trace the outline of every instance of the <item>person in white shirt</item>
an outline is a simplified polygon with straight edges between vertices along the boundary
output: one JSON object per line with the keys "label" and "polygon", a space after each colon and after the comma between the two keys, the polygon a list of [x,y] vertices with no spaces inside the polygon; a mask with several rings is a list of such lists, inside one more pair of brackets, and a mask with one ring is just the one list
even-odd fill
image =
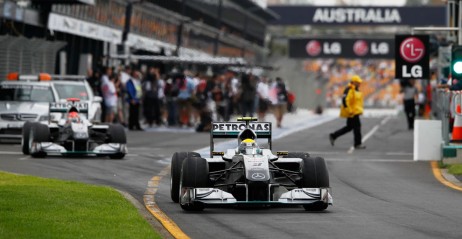
{"label": "person in white shirt", "polygon": [[105,122],[110,123],[112,123],[114,119],[114,116],[117,112],[117,100],[118,102],[117,91],[115,85],[115,77],[116,77],[112,72],[112,68],[108,67],[106,70],[106,72],[102,77],[101,82],[102,80],[102,86],[101,84],[105,108]]}
{"label": "person in white shirt", "polygon": [[271,103],[269,99],[269,85],[268,85],[266,77],[261,77],[259,82],[257,86],[258,106],[258,117],[260,121],[264,121],[267,112]]}
{"label": "person in white shirt", "polygon": [[127,122],[128,116],[128,108],[129,108],[128,104],[125,100],[126,96],[126,85],[129,80],[130,80],[131,76],[133,70],[131,66],[125,66],[124,71],[123,69],[120,73],[120,82],[121,90],[120,88],[121,95],[119,95],[119,106],[122,113],[122,121],[123,123]]}

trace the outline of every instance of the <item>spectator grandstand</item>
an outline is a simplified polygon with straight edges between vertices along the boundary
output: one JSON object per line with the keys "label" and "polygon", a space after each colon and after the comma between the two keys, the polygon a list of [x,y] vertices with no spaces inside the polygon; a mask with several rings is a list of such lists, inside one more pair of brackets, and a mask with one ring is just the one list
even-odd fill
{"label": "spectator grandstand", "polygon": [[391,60],[377,60],[373,59],[365,60],[327,59],[329,60],[309,60],[305,61],[304,66],[306,72],[319,74],[323,79],[327,79],[327,82],[323,82],[326,93],[326,107],[337,107],[340,105],[343,91],[349,80],[352,75],[359,74],[364,81],[360,90],[363,92],[365,100],[365,106],[370,107],[393,107],[399,104],[401,100],[400,95],[400,88],[399,81],[395,80],[394,75],[394,62]]}

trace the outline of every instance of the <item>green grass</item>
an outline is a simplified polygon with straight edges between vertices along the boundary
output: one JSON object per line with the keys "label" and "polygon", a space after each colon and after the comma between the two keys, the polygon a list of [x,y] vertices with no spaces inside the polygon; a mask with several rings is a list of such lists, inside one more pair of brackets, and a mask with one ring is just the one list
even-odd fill
{"label": "green grass", "polygon": [[441,161],[438,161],[438,167],[443,169],[447,169],[449,174],[458,175],[462,175],[462,164],[445,164]]}
{"label": "green grass", "polygon": [[447,166],[448,170],[448,173],[455,175],[462,175],[462,164],[451,164],[453,165],[449,165]]}
{"label": "green grass", "polygon": [[93,239],[100,238],[160,238],[160,236],[140,214],[135,207],[116,191],[108,187],[88,185],[82,183],[17,175],[0,172],[0,238],[89,238]]}

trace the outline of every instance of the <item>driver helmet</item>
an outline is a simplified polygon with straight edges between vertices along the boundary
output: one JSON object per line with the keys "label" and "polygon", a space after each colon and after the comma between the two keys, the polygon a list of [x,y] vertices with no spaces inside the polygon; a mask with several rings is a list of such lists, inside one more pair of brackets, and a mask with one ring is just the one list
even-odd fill
{"label": "driver helmet", "polygon": [[69,122],[78,123],[80,120],[78,113],[79,112],[71,111],[73,112],[69,112],[68,115],[68,120]]}
{"label": "driver helmet", "polygon": [[249,138],[242,140],[242,141],[239,146],[239,152],[243,154],[257,154],[259,153],[259,149],[255,141],[255,140]]}

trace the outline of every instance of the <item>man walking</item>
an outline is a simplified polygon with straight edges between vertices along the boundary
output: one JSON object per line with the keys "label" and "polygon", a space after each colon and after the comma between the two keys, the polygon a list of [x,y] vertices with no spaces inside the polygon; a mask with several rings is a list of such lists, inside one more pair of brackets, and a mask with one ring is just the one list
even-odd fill
{"label": "man walking", "polygon": [[329,139],[332,146],[337,138],[353,130],[354,136],[354,145],[355,149],[363,149],[367,148],[362,144],[361,128],[361,124],[359,116],[363,113],[363,94],[359,91],[359,87],[362,82],[361,78],[357,75],[354,75],[351,79],[351,81],[346,89],[345,89],[342,101],[340,112],[340,116],[347,119],[346,122],[346,126],[334,132],[329,135]]}
{"label": "man walking", "polygon": [[138,71],[134,71],[133,73],[133,77],[128,80],[126,85],[127,93],[127,100],[129,104],[129,124],[128,126],[129,130],[143,130],[140,125],[139,118],[139,112],[142,94],[142,90],[140,81],[141,77],[141,73]]}
{"label": "man walking", "polygon": [[406,116],[408,124],[408,128],[409,130],[413,130],[414,126],[414,121],[416,114],[415,103],[418,98],[419,93],[416,87],[415,86],[415,80],[405,80],[407,81],[402,81],[401,86],[401,93],[403,93],[403,99],[404,109]]}

